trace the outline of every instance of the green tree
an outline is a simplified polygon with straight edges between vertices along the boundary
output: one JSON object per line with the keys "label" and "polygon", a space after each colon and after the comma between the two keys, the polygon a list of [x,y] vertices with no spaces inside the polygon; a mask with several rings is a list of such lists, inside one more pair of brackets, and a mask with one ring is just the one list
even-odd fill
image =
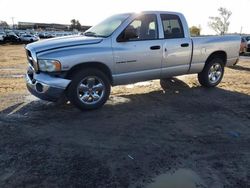
{"label": "green tree", "polygon": [[208,24],[210,28],[211,28],[218,34],[223,35],[228,32],[229,24],[230,26],[229,18],[230,18],[232,14],[233,13],[225,8],[220,7],[218,10],[219,12],[219,16],[215,17],[209,17],[210,20]]}
{"label": "green tree", "polygon": [[79,21],[80,20],[73,19],[72,18],[70,27],[73,31],[73,29],[81,30],[81,25]]}
{"label": "green tree", "polygon": [[196,26],[191,26],[193,27],[189,28],[191,36],[200,36],[201,28]]}

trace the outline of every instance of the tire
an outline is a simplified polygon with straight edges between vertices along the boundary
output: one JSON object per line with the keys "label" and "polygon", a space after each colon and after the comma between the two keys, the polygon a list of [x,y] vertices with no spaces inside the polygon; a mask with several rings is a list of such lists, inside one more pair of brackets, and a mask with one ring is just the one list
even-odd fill
{"label": "tire", "polygon": [[202,72],[198,73],[198,80],[201,85],[209,88],[210,87],[214,87],[218,85],[221,81],[223,77],[224,73],[224,63],[222,59],[218,57],[216,57],[210,60],[206,63],[204,68]]}
{"label": "tire", "polygon": [[71,84],[69,86],[66,92],[67,97],[71,103],[81,110],[91,110],[99,108],[104,105],[104,104],[107,100],[109,98],[110,92],[110,82],[107,76],[102,71],[95,69],[87,69],[76,72],[72,78]]}

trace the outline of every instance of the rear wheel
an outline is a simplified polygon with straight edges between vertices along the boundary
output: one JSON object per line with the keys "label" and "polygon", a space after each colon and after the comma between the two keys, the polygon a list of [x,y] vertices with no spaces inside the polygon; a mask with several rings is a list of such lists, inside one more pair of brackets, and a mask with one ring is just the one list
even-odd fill
{"label": "rear wheel", "polygon": [[67,90],[67,95],[70,102],[80,109],[83,110],[87,110],[96,109],[102,106],[107,100],[110,94],[110,83],[108,77],[102,72],[98,70],[94,69],[87,69],[78,72],[73,76],[72,81],[68,89]]}
{"label": "rear wheel", "polygon": [[199,73],[198,76],[199,83],[203,86],[208,87],[214,87],[218,85],[221,81],[223,77],[224,73],[224,63],[222,59],[217,57],[212,59],[208,62],[207,62],[202,72]]}

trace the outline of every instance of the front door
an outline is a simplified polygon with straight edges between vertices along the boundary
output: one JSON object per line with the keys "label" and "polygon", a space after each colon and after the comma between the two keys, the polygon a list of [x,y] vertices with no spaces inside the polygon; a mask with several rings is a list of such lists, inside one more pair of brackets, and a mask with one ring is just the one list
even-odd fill
{"label": "front door", "polygon": [[115,73],[114,77],[118,82],[119,84],[126,83],[130,83],[145,80],[152,79],[160,77],[161,70],[162,52],[162,43],[159,39],[158,29],[157,22],[157,18],[155,14],[146,14],[138,17],[131,22],[121,34],[119,37],[123,37],[124,33],[128,30],[133,31],[137,35],[132,38],[128,38],[124,41],[120,41],[114,38],[112,45],[114,58],[115,67]]}

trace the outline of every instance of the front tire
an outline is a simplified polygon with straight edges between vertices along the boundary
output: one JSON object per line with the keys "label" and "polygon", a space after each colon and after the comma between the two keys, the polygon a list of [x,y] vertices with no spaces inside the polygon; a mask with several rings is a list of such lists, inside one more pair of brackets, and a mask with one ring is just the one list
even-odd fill
{"label": "front tire", "polygon": [[224,73],[224,63],[222,59],[217,57],[216,57],[207,62],[203,70],[203,71],[198,74],[198,80],[201,85],[207,87],[214,87],[218,85],[221,81],[223,77]]}
{"label": "front tire", "polygon": [[77,107],[82,110],[90,110],[99,108],[104,105],[104,104],[107,100],[109,98],[110,92],[110,83],[108,77],[102,72],[96,69],[85,69],[87,70],[82,70],[76,73],[73,77],[70,85],[68,89],[67,90],[67,96],[71,103]]}

